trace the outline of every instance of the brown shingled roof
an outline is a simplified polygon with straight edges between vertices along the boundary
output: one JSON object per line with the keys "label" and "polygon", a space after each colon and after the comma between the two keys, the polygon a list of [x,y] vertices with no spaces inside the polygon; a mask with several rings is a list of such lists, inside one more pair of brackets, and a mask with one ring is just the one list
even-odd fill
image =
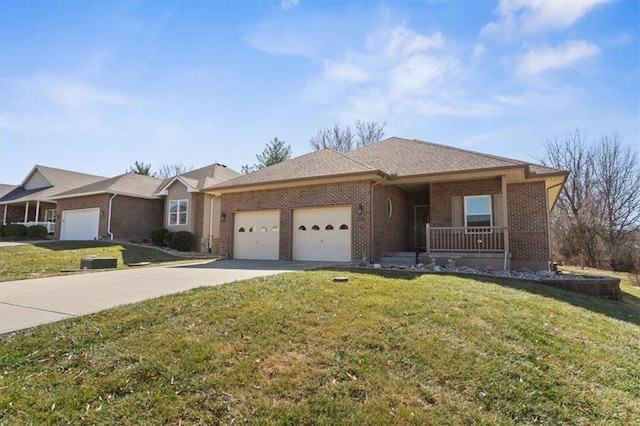
{"label": "brown shingled roof", "polygon": [[560,170],[516,160],[423,141],[393,137],[374,144],[343,154],[327,149],[310,153],[257,171],[208,188],[217,189],[264,184],[295,180],[300,180],[370,172],[396,177],[422,176],[424,175],[520,167],[528,167],[531,173],[541,175],[564,173]]}
{"label": "brown shingled roof", "polygon": [[115,177],[103,180],[58,194],[50,198],[55,199],[69,198],[103,193],[114,194],[144,198],[156,198],[155,194],[159,187],[163,183],[163,179],[132,173],[126,173]]}
{"label": "brown shingled roof", "polygon": [[353,159],[364,162],[389,174],[401,177],[418,175],[435,174],[519,166],[525,166],[529,163],[520,161],[428,142],[393,137],[345,154]]}
{"label": "brown shingled roof", "polygon": [[323,149],[288,160],[227,181],[212,187],[215,189],[269,183],[345,175],[363,173],[374,173],[379,171],[374,168],[360,162],[345,155],[329,149]]}
{"label": "brown shingled roof", "polygon": [[177,179],[186,185],[193,189],[202,189],[206,187],[210,187],[236,177],[241,176],[238,172],[218,163],[215,163],[210,165],[181,174],[165,180],[162,185],[158,188],[158,192],[164,191]]}
{"label": "brown shingled roof", "polygon": [[36,165],[26,178],[23,184],[29,179],[36,170],[40,171],[53,186],[28,190],[21,186],[17,187],[13,190],[0,198],[0,204],[7,204],[34,201],[44,201],[51,200],[54,196],[77,187],[85,185],[105,179],[105,177],[76,172],[44,166]]}

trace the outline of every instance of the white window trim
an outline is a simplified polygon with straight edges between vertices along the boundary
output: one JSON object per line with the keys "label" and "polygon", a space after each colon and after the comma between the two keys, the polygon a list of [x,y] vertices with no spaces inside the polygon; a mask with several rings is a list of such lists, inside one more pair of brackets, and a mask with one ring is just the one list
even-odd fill
{"label": "white window trim", "polygon": [[[167,221],[168,226],[184,226],[188,225],[189,219],[189,199],[178,199],[176,200],[170,200],[168,204]],[[171,221],[171,204],[176,202],[178,206],[175,213],[176,215],[176,223],[172,224]],[[185,223],[180,223],[180,214],[184,212],[186,218]],[[180,208],[180,203],[184,201],[186,204],[186,210],[181,212]]]}
{"label": "white window trim", "polygon": [[[463,212],[465,229],[465,233],[474,234],[484,234],[493,232],[492,228],[494,221],[492,205],[492,196],[489,194],[483,194],[485,195],[463,196]],[[484,227],[474,226],[469,229],[470,228],[467,220],[468,216],[467,211],[467,200],[472,199],[477,199],[479,198],[488,198],[489,202],[489,215],[490,223],[488,229],[484,230],[477,230],[479,229],[486,228]]]}
{"label": "white window trim", "polygon": [[[47,209],[45,212],[45,221],[53,223],[57,222],[56,221],[56,209]],[[49,212],[53,212],[51,220],[49,220]]]}

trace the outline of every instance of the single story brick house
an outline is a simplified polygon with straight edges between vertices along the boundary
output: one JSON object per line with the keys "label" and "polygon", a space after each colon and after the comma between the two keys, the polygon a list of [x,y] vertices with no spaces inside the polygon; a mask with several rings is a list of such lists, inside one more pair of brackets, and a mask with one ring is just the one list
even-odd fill
{"label": "single story brick house", "polygon": [[202,192],[202,188],[215,185],[240,175],[241,174],[219,163],[215,163],[204,167],[190,171],[166,180],[155,194],[165,199],[165,212],[162,225],[171,232],[188,231],[194,234],[196,239],[196,250],[204,252],[209,252],[217,254],[220,222],[220,208],[219,199],[210,194]]}
{"label": "single story brick house", "polygon": [[106,179],[61,193],[51,198],[57,203],[57,212],[58,220],[55,227],[55,238],[62,240],[84,240],[107,239],[132,240],[149,240],[151,231],[162,226],[164,201],[154,193],[165,180],[133,173],[126,173],[115,177]]}
{"label": "single story brick house", "polygon": [[204,188],[204,192],[221,199],[219,253],[229,258],[243,259],[318,260],[355,262],[377,261],[390,252],[413,252],[424,262],[441,259],[454,259],[460,264],[509,268],[548,269],[550,260],[549,216],[568,174],[564,171],[529,163],[427,142],[394,137],[344,154],[326,149],[308,154]]}
{"label": "single story brick house", "polygon": [[34,225],[41,225],[46,227],[50,234],[54,232],[56,217],[56,202],[53,198],[60,193],[105,179],[105,177],[87,174],[40,165],[36,165],[27,175],[21,184],[17,186],[12,186],[3,185],[3,194],[0,194],[0,206],[2,213],[2,224],[19,223],[29,226]]}

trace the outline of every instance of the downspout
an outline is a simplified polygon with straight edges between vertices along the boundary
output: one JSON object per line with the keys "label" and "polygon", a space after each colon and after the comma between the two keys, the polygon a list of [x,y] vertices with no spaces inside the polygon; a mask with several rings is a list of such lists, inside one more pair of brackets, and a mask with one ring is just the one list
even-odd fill
{"label": "downspout", "polygon": [[208,246],[208,250],[210,254],[212,251],[212,241],[213,235],[212,237],[213,228],[214,206],[214,200],[215,196],[213,195],[211,196],[210,205],[210,216],[209,227]]}
{"label": "downspout", "polygon": [[3,224],[4,225],[8,224],[7,223],[6,221],[7,219],[7,214],[8,206],[6,203],[4,206]]}
{"label": "downspout", "polygon": [[111,227],[112,207],[112,203],[113,199],[117,196],[117,194],[113,194],[109,200],[108,209],[108,221],[107,232],[110,238],[110,240],[114,240],[114,236],[111,231]]}
{"label": "downspout", "polygon": [[370,190],[370,204],[369,208],[370,220],[370,247],[369,260],[371,264],[373,261],[374,249],[373,245],[374,241],[374,228],[373,211],[374,189],[375,186],[384,182],[387,180],[386,176],[380,180],[371,185]]}

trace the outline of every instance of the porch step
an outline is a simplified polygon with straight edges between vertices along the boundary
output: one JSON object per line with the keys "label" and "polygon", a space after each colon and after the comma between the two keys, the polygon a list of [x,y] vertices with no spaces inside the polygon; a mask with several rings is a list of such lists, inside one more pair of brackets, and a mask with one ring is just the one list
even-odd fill
{"label": "porch step", "polygon": [[414,252],[384,252],[380,259],[380,264],[384,266],[389,266],[396,265],[394,266],[405,265],[415,265],[416,256]]}

